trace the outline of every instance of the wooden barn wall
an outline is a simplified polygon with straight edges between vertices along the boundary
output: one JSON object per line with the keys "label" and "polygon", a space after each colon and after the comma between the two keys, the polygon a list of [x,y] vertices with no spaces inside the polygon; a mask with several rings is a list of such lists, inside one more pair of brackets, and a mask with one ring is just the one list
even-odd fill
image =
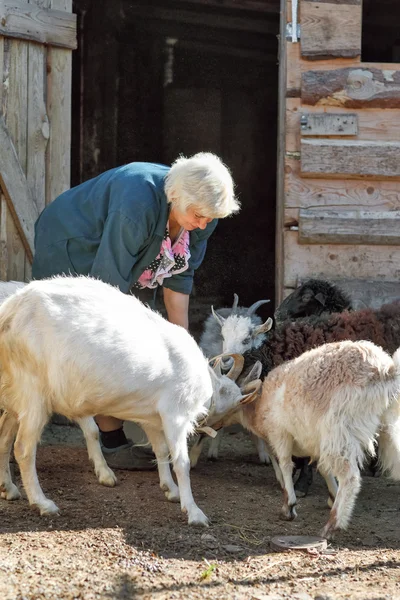
{"label": "wooden barn wall", "polygon": [[[299,0],[300,43],[287,42],[286,101],[286,141],[284,187],[283,245],[284,265],[281,284],[284,296],[309,276],[321,276],[340,281],[357,296],[358,303],[380,303],[400,296],[400,171],[398,158],[400,147],[400,98],[399,93],[400,63],[361,63],[361,1],[336,0],[318,3],[313,1]],[[288,0],[286,20],[291,23],[291,4]],[[377,298],[371,298],[371,289],[375,290]],[[329,29],[330,35],[324,40],[324,35]]]}
{"label": "wooden barn wall", "polygon": [[[6,180],[9,184],[6,199],[5,188],[0,188],[0,279],[27,280],[31,277],[31,268],[34,220],[46,204],[70,186],[71,65],[71,50],[75,43],[75,22],[70,14],[64,23],[62,13],[54,12],[41,23],[40,9],[71,12],[72,0],[30,0],[30,5],[37,7],[29,10],[29,18],[18,18],[18,9],[23,12],[24,7],[21,3],[15,10],[12,2],[2,3],[2,15],[0,31],[0,116],[2,127],[2,149],[6,154],[7,160],[3,159],[2,169],[8,171],[2,173],[3,184]],[[22,237],[29,232],[28,242]],[[18,206],[12,203],[18,200]]]}

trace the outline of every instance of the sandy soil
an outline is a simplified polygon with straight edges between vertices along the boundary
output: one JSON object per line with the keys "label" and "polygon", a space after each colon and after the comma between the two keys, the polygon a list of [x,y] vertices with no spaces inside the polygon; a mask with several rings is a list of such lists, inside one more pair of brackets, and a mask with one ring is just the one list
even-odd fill
{"label": "sandy soil", "polygon": [[42,446],[38,450],[38,474],[45,493],[58,504],[62,512],[56,518],[40,518],[24,498],[16,502],[0,501],[0,600],[47,599],[185,599],[275,600],[286,598],[297,600],[324,600],[344,598],[384,600],[400,598],[400,486],[382,478],[365,477],[350,529],[336,538],[323,554],[306,552],[278,553],[272,551],[269,540],[276,535],[316,534],[328,518],[327,495],[323,481],[317,476],[310,496],[299,501],[297,520],[288,524],[278,519],[281,497],[272,469],[258,464],[249,438],[243,433],[225,436],[221,460],[210,464],[204,457],[191,475],[195,499],[213,522],[208,529],[189,528],[177,504],[168,503],[158,486],[157,474],[119,472],[119,486],[111,490],[98,485],[83,447]]}

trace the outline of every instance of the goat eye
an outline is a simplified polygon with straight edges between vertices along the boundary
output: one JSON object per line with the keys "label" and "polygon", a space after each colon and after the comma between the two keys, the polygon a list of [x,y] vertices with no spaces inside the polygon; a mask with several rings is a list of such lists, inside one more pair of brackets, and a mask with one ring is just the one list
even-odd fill
{"label": "goat eye", "polygon": [[249,344],[251,340],[251,339],[250,335],[249,337],[247,337],[243,340],[243,344]]}

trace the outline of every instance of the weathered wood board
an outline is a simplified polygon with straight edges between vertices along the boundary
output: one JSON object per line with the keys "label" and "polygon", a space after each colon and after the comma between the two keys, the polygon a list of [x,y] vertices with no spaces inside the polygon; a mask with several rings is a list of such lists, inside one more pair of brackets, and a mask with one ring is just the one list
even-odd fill
{"label": "weathered wood board", "polygon": [[[355,109],[354,113],[357,117],[358,127],[357,140],[376,141],[392,141],[397,142],[400,138],[400,109],[395,109],[387,110],[372,108],[365,108],[361,109]],[[288,152],[300,151],[301,143],[301,138],[303,134],[301,127],[301,117],[303,114],[312,115],[322,115],[327,114],[340,116],[348,113],[347,109],[339,107],[331,107],[313,106],[302,107],[300,98],[289,98],[286,103],[287,107],[286,114],[286,128],[287,132],[286,147]]]}
{"label": "weathered wood board", "polygon": [[333,70],[309,70],[301,74],[301,98],[303,104],[325,106],[339,106],[347,108],[373,107],[386,108],[400,108],[400,67],[396,63],[383,68],[378,66],[368,67],[361,65],[355,68],[344,68]]}
{"label": "weathered wood board", "polygon": [[285,259],[284,280],[284,287],[296,287],[298,278],[319,277],[326,277],[330,279],[366,279],[386,281],[393,281],[400,280],[400,246],[347,245],[313,244],[298,244],[298,231],[284,231],[284,255]]}
{"label": "weathered wood board", "polygon": [[328,1],[302,0],[301,5],[301,55],[306,58],[313,59],[340,57],[358,57],[361,53],[361,32],[362,12],[361,0],[334,0]]}
{"label": "weathered wood board", "polygon": [[336,210],[300,209],[299,216],[299,244],[345,244],[400,245],[400,212],[380,212]]}
{"label": "weathered wood board", "polygon": [[33,41],[41,43],[73,49],[77,48],[76,35],[76,15],[67,12],[62,10],[43,10],[38,3],[28,3],[21,0],[0,0],[0,35]]}
{"label": "weathered wood board", "polygon": [[303,176],[315,176],[319,177],[332,176],[348,176],[359,178],[364,176],[381,178],[388,177],[400,177],[400,142],[372,141],[325,139],[301,139],[301,172]]}

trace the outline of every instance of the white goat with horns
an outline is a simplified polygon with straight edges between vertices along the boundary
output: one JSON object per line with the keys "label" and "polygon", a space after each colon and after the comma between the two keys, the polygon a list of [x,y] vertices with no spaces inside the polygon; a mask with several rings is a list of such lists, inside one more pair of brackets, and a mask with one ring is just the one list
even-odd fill
{"label": "white goat with horns", "polygon": [[[0,420],[0,488],[4,499],[11,500],[19,498],[19,492],[11,479],[9,465],[10,450],[16,434],[14,450],[29,503],[38,506],[41,514],[57,513],[58,509],[54,502],[46,498],[38,482],[35,464],[36,447],[42,431],[53,411],[76,421],[84,431],[89,455],[100,483],[109,486],[115,486],[116,478],[106,463],[100,448],[98,429],[92,415],[101,414],[138,422],[142,425],[151,443],[157,459],[161,487],[170,501],[180,501],[182,511],[188,513],[188,524],[207,525],[209,520],[194,502],[190,485],[187,437],[201,420],[210,424],[237,405],[254,399],[261,385],[261,380],[249,382],[242,391],[234,381],[242,369],[243,357],[234,356],[234,366],[227,376],[211,370],[195,341],[183,328],[170,323],[132,296],[125,295],[108,284],[87,277],[57,277],[53,279],[32,282],[6,300],[0,308],[0,356],[1,386],[0,406],[6,410]],[[178,483],[173,482],[168,457],[171,456]]]}

